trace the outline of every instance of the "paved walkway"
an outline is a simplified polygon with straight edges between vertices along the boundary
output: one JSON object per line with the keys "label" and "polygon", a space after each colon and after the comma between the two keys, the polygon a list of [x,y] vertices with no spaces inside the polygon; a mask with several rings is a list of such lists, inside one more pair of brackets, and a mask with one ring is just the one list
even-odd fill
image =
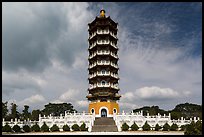
{"label": "paved walkway", "polygon": [[[44,132],[40,132],[24,133],[20,133],[16,134],[12,133],[12,135],[184,135],[184,132],[182,131],[130,131],[128,132],[46,132],[42,133]],[[6,134],[8,134],[7,132]]]}

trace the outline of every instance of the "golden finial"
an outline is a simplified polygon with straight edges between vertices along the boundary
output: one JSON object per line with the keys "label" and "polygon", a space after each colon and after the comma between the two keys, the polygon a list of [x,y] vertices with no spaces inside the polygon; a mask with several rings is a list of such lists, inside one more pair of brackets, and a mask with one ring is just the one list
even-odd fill
{"label": "golden finial", "polygon": [[100,12],[100,17],[105,17],[105,10],[102,9]]}

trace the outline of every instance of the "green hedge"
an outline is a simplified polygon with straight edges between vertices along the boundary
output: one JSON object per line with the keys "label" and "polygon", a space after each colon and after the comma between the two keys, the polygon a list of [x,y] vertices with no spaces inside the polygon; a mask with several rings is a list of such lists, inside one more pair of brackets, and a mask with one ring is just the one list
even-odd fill
{"label": "green hedge", "polygon": [[72,130],[75,131],[80,131],[80,128],[78,124],[74,124],[73,126],[72,124]]}
{"label": "green hedge", "polygon": [[2,127],[2,131],[5,132],[12,132],[12,129],[8,124],[7,122],[6,125]]}
{"label": "green hedge", "polygon": [[146,122],[148,121],[146,121],[142,128],[143,128],[144,131],[150,131],[151,129],[150,125]]}
{"label": "green hedge", "polygon": [[86,128],[86,124],[84,123],[80,126],[80,130],[83,131],[88,131],[88,128]]}
{"label": "green hedge", "polygon": [[170,129],[170,125],[167,123],[166,122],[163,126],[163,131],[169,131]]}
{"label": "green hedge", "polygon": [[63,131],[70,131],[70,127],[68,125],[64,125],[63,127]]}
{"label": "green hedge", "polygon": [[134,122],[131,126],[131,131],[137,131],[139,129],[138,125]]}
{"label": "green hedge", "polygon": [[123,123],[122,126],[122,131],[128,131],[129,130],[129,126],[125,123]]}
{"label": "green hedge", "polygon": [[55,124],[49,129],[53,132],[59,131],[59,127]]}
{"label": "green hedge", "polygon": [[49,132],[49,128],[46,124],[45,121],[43,125],[42,125],[40,130],[44,132]]}
{"label": "green hedge", "polygon": [[38,124],[36,124],[31,127],[31,131],[38,132],[40,132],[40,128]]}
{"label": "green hedge", "polygon": [[31,129],[28,125],[24,125],[23,128],[24,132],[30,132],[31,130]]}
{"label": "green hedge", "polygon": [[14,125],[12,129],[13,129],[14,132],[20,132],[21,130],[20,126],[16,125]]}
{"label": "green hedge", "polygon": [[177,131],[178,129],[178,125],[174,123],[173,123],[170,128],[170,131]]}
{"label": "green hedge", "polygon": [[155,129],[155,131],[158,131],[163,127],[159,126],[159,124],[156,124]]}

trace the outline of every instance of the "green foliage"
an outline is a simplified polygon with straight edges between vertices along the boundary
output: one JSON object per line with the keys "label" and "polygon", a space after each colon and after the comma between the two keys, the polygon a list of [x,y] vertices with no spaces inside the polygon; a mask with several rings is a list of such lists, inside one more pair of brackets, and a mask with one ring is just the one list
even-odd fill
{"label": "green foliage", "polygon": [[80,131],[80,128],[78,124],[74,124],[73,126],[72,124],[72,130],[75,131]]}
{"label": "green foliage", "polygon": [[145,106],[143,107],[138,109],[134,109],[133,112],[136,113],[134,112],[138,112],[142,110],[143,110],[143,115],[147,115],[148,112],[149,114],[150,115],[157,115],[159,112],[162,116],[164,114],[168,114],[168,112],[162,109],[158,109],[160,108],[158,106],[154,106],[148,107],[150,106]]}
{"label": "green foliage", "polygon": [[133,111],[134,113],[143,110],[143,115],[147,115],[148,112],[150,116],[153,115],[157,115],[159,113],[162,115],[166,114],[167,116],[170,112],[171,114],[171,119],[180,119],[182,117],[186,118],[184,119],[189,119],[191,116],[191,118],[196,117],[200,117],[201,120],[202,118],[202,106],[200,105],[188,103],[183,103],[185,104],[181,104],[175,105],[177,106],[173,109],[168,111],[161,109],[160,110],[158,106],[145,106],[141,108],[137,109],[134,109]]}
{"label": "green foliage", "polygon": [[49,129],[53,132],[59,131],[59,127],[55,124]]}
{"label": "green foliage", "polygon": [[155,127],[155,131],[158,131],[163,127],[159,126],[159,124],[156,124]]}
{"label": "green foliage", "polygon": [[22,131],[21,130],[20,126],[16,125],[14,125],[12,129],[14,130],[12,131],[18,132]]}
{"label": "green foliage", "polygon": [[26,120],[31,117],[29,116],[32,115],[28,112],[29,106],[28,105],[24,105],[24,110],[22,112],[22,119],[24,120]]}
{"label": "green foliage", "polygon": [[170,128],[170,131],[177,131],[178,129],[178,125],[174,123],[173,123]]}
{"label": "green foliage", "polygon": [[27,125],[24,125],[23,128],[24,132],[31,132],[31,128]]}
{"label": "green foliage", "polygon": [[64,125],[63,127],[63,131],[70,131],[70,127],[68,125]]}
{"label": "green foliage", "polygon": [[42,125],[40,130],[44,132],[49,132],[49,128],[46,124],[45,121],[43,125]]}
{"label": "green foliage", "polygon": [[123,123],[122,126],[122,131],[128,131],[129,130],[129,126],[125,123]]}
{"label": "green foliage", "polygon": [[166,122],[163,126],[163,131],[169,131],[170,127],[171,126],[167,123]]}
{"label": "green foliage", "polygon": [[181,128],[180,131],[182,131],[186,130],[186,125],[181,125],[180,128]]}
{"label": "green foliage", "polygon": [[39,114],[41,114],[41,112],[38,108],[37,110],[33,110],[31,114],[31,118],[29,118],[33,121],[38,121],[39,119]]}
{"label": "green foliage", "polygon": [[40,132],[40,128],[38,124],[36,124],[31,127],[31,131],[38,132]]}
{"label": "green foliage", "polygon": [[202,106],[200,105],[188,103],[186,103],[177,105],[176,106],[172,111],[173,112],[179,113],[177,114],[180,115],[187,119],[191,118],[192,117],[198,117],[202,118]]}
{"label": "green foliage", "polygon": [[139,129],[138,125],[134,122],[131,126],[131,131],[137,131]]}
{"label": "green foliage", "polygon": [[143,128],[144,131],[150,131],[151,129],[150,125],[146,122],[148,121],[146,121],[142,128]]}
{"label": "green foliage", "polygon": [[2,131],[5,132],[12,132],[12,129],[8,124],[7,122],[5,126],[3,126]]}
{"label": "green foliage", "polygon": [[50,103],[44,106],[46,107],[42,110],[42,114],[48,116],[46,115],[52,114],[54,116],[59,116],[60,114],[64,114],[65,111],[67,111],[71,113],[75,111],[76,111],[73,107],[71,103],[62,103],[54,104]]}
{"label": "green foliage", "polygon": [[191,123],[186,126],[186,131],[185,129],[184,135],[202,135],[202,123],[199,121],[196,122],[196,123],[192,121]]}
{"label": "green foliage", "polygon": [[8,102],[3,103],[2,101],[2,121],[4,117],[5,118],[6,117],[8,113],[7,104]]}
{"label": "green foliage", "polygon": [[86,128],[86,124],[84,123],[80,126],[80,130],[83,131],[88,131],[88,128]]}

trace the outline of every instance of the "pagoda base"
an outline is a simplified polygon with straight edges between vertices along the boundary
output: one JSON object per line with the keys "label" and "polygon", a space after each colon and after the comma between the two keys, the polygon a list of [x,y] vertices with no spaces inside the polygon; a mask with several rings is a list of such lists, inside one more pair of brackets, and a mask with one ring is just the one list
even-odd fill
{"label": "pagoda base", "polygon": [[119,113],[119,106],[117,102],[113,102],[109,101],[111,102],[91,102],[89,105],[89,110],[88,112],[92,114],[95,114],[95,117],[113,117],[114,112],[115,114]]}

